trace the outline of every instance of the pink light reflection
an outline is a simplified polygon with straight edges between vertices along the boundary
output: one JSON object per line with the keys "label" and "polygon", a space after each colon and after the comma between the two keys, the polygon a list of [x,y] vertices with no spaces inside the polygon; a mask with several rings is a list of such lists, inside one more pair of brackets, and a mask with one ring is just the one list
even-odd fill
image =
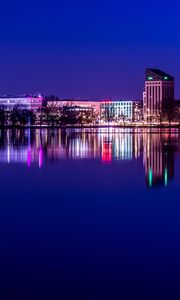
{"label": "pink light reflection", "polygon": [[43,151],[41,147],[39,150],[39,168],[41,168],[43,163]]}
{"label": "pink light reflection", "polygon": [[29,149],[27,155],[27,163],[28,169],[30,167],[31,163],[31,149]]}

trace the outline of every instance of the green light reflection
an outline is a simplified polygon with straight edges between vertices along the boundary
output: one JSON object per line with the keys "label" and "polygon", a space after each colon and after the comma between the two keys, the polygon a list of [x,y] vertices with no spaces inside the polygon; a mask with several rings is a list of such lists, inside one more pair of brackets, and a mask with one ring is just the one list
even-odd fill
{"label": "green light reflection", "polygon": [[153,176],[152,169],[150,167],[149,174],[149,186],[151,187],[152,186]]}
{"label": "green light reflection", "polygon": [[164,174],[164,183],[166,187],[168,184],[168,171],[166,167]]}

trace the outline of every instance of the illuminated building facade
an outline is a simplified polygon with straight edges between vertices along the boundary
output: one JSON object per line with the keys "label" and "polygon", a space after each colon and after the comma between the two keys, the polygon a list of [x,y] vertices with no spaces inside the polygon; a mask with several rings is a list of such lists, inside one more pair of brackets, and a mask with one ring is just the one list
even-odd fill
{"label": "illuminated building facade", "polygon": [[95,112],[100,113],[100,102],[98,101],[80,100],[62,99],[63,100],[51,101],[47,101],[47,106],[53,108],[68,107],[75,107],[90,108],[94,110]]}
{"label": "illuminated building facade", "polygon": [[67,117],[67,118],[66,122],[70,124],[82,119],[83,120],[79,123],[98,123],[100,118],[100,103],[99,101],[79,100],[64,99],[60,100],[52,101],[47,101],[47,107],[55,111],[59,110],[63,115],[63,116]]}
{"label": "illuminated building facade", "polygon": [[143,108],[144,118],[145,122],[159,122],[164,119],[170,119],[172,115],[173,108],[174,102],[174,78],[170,75],[158,69],[147,69],[146,72],[145,88],[143,96],[143,101],[144,103]]}
{"label": "illuminated building facade", "polygon": [[50,101],[47,102],[47,106],[51,108],[57,108],[70,107],[75,110],[80,110],[84,109],[85,110],[90,109],[88,110],[93,110],[93,112],[96,116],[96,121],[102,120],[105,122],[113,121],[117,122],[122,120],[125,121],[141,121],[143,118],[143,108],[142,101],[130,101],[116,100],[94,101],[83,100],[83,101],[76,100],[76,101],[72,100],[68,100],[64,99],[66,100]]}
{"label": "illuminated building facade", "polygon": [[26,109],[35,111],[39,109],[38,108],[42,107],[42,103],[43,97],[40,95],[36,96],[15,96],[17,97],[6,96],[0,97],[0,107],[4,107],[7,110],[11,110],[15,107],[17,107],[21,109]]}
{"label": "illuminated building facade", "polygon": [[120,100],[114,101],[115,100],[108,101],[110,100],[101,101],[101,119],[105,121],[105,122],[114,121],[118,122],[119,121],[141,121],[142,119],[142,101],[127,101]]}
{"label": "illuminated building facade", "polygon": [[180,123],[180,100],[176,100],[174,103],[174,116],[173,116],[175,121],[179,123]]}

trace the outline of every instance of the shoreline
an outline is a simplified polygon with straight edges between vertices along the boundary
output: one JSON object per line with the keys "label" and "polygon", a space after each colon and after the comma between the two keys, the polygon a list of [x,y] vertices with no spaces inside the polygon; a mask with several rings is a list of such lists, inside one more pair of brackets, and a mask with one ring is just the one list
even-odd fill
{"label": "shoreline", "polygon": [[87,129],[96,128],[94,129],[103,128],[120,128],[124,129],[128,128],[139,129],[160,128],[158,129],[170,128],[168,129],[175,128],[180,128],[180,124],[162,125],[155,125],[151,124],[141,125],[119,125],[113,124],[111,125],[69,125],[64,126],[60,125],[37,125],[31,125],[23,126],[19,125],[15,126],[10,125],[4,126],[0,126],[0,128],[1,130],[6,129]]}

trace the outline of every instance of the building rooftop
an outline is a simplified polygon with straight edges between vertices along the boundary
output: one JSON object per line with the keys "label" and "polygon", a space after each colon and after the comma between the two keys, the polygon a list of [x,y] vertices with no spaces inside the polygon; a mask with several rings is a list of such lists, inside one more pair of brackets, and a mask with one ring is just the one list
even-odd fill
{"label": "building rooftop", "polygon": [[15,99],[28,98],[41,98],[42,96],[40,94],[36,95],[38,94],[34,95],[30,95],[24,94],[26,95],[0,95],[0,99],[11,99],[9,98],[13,99],[11,98]]}
{"label": "building rooftop", "polygon": [[159,69],[150,68],[146,69],[146,80],[153,81],[160,81],[158,80],[163,81],[161,80],[166,81],[174,81],[174,77],[165,72],[160,70],[160,69]]}

